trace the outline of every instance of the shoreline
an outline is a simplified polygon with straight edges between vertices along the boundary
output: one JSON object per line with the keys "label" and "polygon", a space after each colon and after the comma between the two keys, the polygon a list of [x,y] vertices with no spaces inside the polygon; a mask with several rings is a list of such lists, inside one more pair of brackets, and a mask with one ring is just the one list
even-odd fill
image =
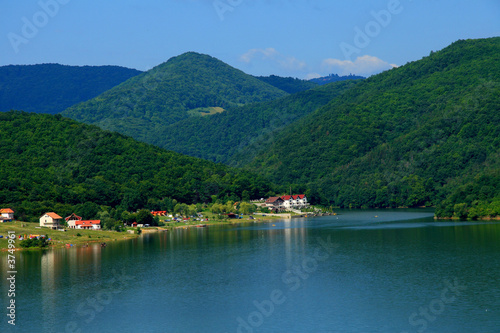
{"label": "shoreline", "polygon": [[[50,241],[49,247],[43,248],[24,248],[15,246],[14,251],[27,251],[46,250],[79,247],[77,248],[85,247],[91,244],[130,240],[139,238],[143,234],[166,232],[178,229],[207,228],[211,226],[230,225],[237,225],[247,223],[271,223],[275,221],[299,218],[307,218],[327,216],[334,216],[338,214],[310,215],[309,214],[297,215],[284,214],[280,216],[276,214],[266,214],[265,216],[257,215],[252,219],[248,218],[240,219],[214,219],[207,221],[198,221],[194,222],[190,219],[188,223],[179,222],[170,224],[164,221],[164,225],[141,228],[141,234],[127,232],[136,229],[130,228],[123,232],[107,230],[92,230],[68,229],[64,232],[38,227],[38,223],[17,221],[4,223],[0,224],[0,233],[6,237],[0,240],[0,253],[8,251],[7,242],[3,243],[6,238],[7,231],[14,229],[16,236],[24,234],[35,234],[33,233],[45,234],[54,239]],[[473,222],[490,221],[495,222],[500,220],[500,216],[494,217],[483,217],[476,220],[468,220]],[[451,221],[461,222],[460,219],[452,217],[440,217],[434,216],[434,220]],[[21,241],[16,238],[16,243]],[[73,244],[68,247],[67,244]],[[64,236],[64,238],[57,237]]]}

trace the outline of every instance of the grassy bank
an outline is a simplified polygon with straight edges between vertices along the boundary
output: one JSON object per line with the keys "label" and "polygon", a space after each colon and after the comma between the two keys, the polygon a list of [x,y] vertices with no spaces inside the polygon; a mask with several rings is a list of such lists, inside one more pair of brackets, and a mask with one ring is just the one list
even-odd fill
{"label": "grassy bank", "polygon": [[[137,238],[138,234],[131,234],[127,232],[122,232],[98,230],[93,230],[67,229],[63,232],[46,228],[40,228],[39,223],[15,221],[13,222],[0,223],[0,235],[4,236],[0,240],[0,250],[5,251],[8,247],[7,236],[9,231],[14,231],[16,236],[16,249],[26,250],[19,247],[20,240],[17,238],[21,235],[45,235],[51,239],[49,248],[61,248],[66,247],[66,244],[73,244],[73,246],[82,246],[88,243],[101,242],[109,242]],[[232,224],[253,222],[257,223],[266,222],[270,222],[284,218],[282,217],[265,215],[267,216],[250,215],[246,215],[238,219],[231,219],[209,212],[203,212],[203,221],[197,220],[193,218],[181,222],[167,221],[169,217],[160,217],[160,226],[156,227],[141,228],[142,233],[147,233],[156,232],[162,230],[169,230],[177,228],[183,228],[194,227],[199,224],[214,225],[228,225]]]}
{"label": "grassy bank", "polygon": [[68,244],[72,244],[76,246],[80,246],[88,243],[97,242],[110,242],[120,240],[136,238],[138,235],[125,232],[94,230],[84,230],[68,229],[64,232],[45,228],[40,228],[38,223],[14,221],[14,222],[0,223],[0,235],[4,236],[0,240],[0,250],[6,250],[8,245],[6,238],[8,234],[8,231],[14,231],[16,236],[16,248],[20,248],[19,244],[20,240],[17,238],[21,235],[46,235],[51,239],[49,247],[52,248],[59,248],[64,247]]}

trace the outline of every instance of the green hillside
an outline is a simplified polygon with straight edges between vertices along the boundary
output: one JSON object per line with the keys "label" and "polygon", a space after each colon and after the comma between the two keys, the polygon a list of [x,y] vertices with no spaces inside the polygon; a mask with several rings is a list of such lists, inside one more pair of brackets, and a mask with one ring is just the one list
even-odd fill
{"label": "green hillside", "polygon": [[12,65],[0,67],[0,111],[21,110],[32,112],[56,114],[75,104],[91,99],[134,76],[141,74],[138,70],[115,66],[68,66],[56,64],[40,64],[38,65]]}
{"label": "green hillside", "polygon": [[262,76],[256,77],[260,80],[269,84],[290,94],[292,94],[314,88],[318,86],[318,84],[311,81],[303,80],[295,78],[289,77],[281,77],[274,75],[268,76]]}
{"label": "green hillside", "polygon": [[326,106],[293,124],[275,138],[270,146],[250,164],[249,168],[261,172],[279,183],[308,183],[310,187],[309,196],[318,202],[345,207],[387,207],[437,205],[437,216],[479,216],[500,214],[500,37],[480,40],[460,40],[450,46],[423,59],[383,73],[362,81]]}
{"label": "green hillside", "polygon": [[249,103],[275,99],[287,95],[284,91],[280,90],[238,70],[210,56],[191,52],[172,58],[166,62],[144,73],[133,78],[91,100],[72,107],[66,110],[62,114],[73,119],[125,134],[142,141],[150,143],[159,141],[158,133],[162,132],[167,126],[189,117],[198,115],[211,108],[219,108],[226,109],[230,107]]}
{"label": "green hillside", "polygon": [[192,117],[179,122],[168,127],[157,136],[158,140],[153,143],[168,149],[192,156],[198,157],[235,166],[240,166],[251,160],[260,151],[260,147],[264,145],[288,125],[326,104],[335,97],[341,94],[346,90],[355,85],[355,81],[346,81],[309,90],[291,95],[272,101],[250,104],[244,106],[230,108],[225,112],[208,117]]}
{"label": "green hillside", "polygon": [[174,199],[189,204],[194,203],[211,202],[214,197],[236,201],[243,197],[250,198],[262,197],[270,190],[270,186],[264,179],[245,171],[232,169],[226,166],[164,150],[135,140],[117,133],[109,132],[56,115],[37,114],[13,111],[0,114],[0,203],[2,207],[12,207],[16,212],[16,218],[23,220],[34,220],[47,211],[56,211],[60,214],[69,214],[74,210],[91,219],[100,210],[134,211],[140,208],[171,210]]}

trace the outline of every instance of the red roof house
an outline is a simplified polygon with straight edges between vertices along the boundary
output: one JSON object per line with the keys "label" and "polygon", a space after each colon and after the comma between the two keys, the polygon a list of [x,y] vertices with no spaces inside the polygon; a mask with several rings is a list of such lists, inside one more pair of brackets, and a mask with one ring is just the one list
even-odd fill
{"label": "red roof house", "polygon": [[101,229],[101,221],[99,220],[81,220],[75,222],[75,228],[78,229],[91,229],[96,230]]}

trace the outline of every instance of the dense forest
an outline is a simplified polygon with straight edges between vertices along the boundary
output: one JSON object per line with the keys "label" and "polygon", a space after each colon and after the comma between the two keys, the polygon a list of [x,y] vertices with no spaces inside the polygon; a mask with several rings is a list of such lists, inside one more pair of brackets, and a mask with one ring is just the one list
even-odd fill
{"label": "dense forest", "polygon": [[64,111],[62,115],[83,122],[96,125],[104,129],[116,131],[144,142],[162,144],[157,134],[170,125],[199,113],[191,111],[209,108],[219,108],[224,109],[253,102],[271,100],[287,95],[287,93],[240,71],[210,56],[189,52],[173,58],[162,64],[142,74],[132,78],[112,89],[91,100],[74,106]]}
{"label": "dense forest", "polygon": [[40,64],[38,65],[12,65],[0,67],[0,111],[8,111],[12,109],[23,110],[29,112],[56,114],[75,104],[91,99],[134,76],[141,74],[138,70],[115,66],[70,66],[55,64]]}
{"label": "dense forest", "polygon": [[289,77],[285,78],[274,75],[268,76],[262,76],[256,77],[260,80],[269,84],[290,94],[292,94],[314,88],[318,86],[318,84],[311,81],[303,80],[296,78]]}
{"label": "dense forest", "polygon": [[309,80],[309,82],[319,85],[323,85],[328,84],[334,82],[336,82],[348,80],[353,80],[366,79],[363,77],[352,74],[344,76],[340,76],[337,74],[330,74],[330,75]]}
{"label": "dense forest", "polygon": [[157,140],[152,143],[184,154],[236,166],[240,166],[248,162],[260,151],[260,147],[273,139],[274,135],[290,124],[326,104],[331,100],[356,84],[356,81],[344,81],[301,92],[268,102],[254,103],[239,107],[232,107],[225,112],[207,117],[191,117],[165,128],[164,132],[156,132]]}
{"label": "dense forest", "polygon": [[[500,215],[500,37],[477,40],[461,40],[422,59],[362,80],[332,74],[320,83],[273,76],[256,78],[233,68],[212,57],[191,52],[173,58],[149,71],[133,77],[93,99],[69,108],[62,114],[80,121],[95,124],[101,128],[75,122],[60,116],[39,115],[15,111],[0,114],[1,189],[0,202],[15,209],[20,219],[33,219],[46,210],[56,210],[64,214],[74,211],[86,216],[92,216],[103,210],[117,212],[141,208],[169,210],[175,202],[196,203],[257,198],[279,192],[291,185],[295,191],[305,192],[312,203],[340,207],[409,207],[434,206],[438,217],[474,218]],[[226,166],[164,150],[162,148],[230,165]],[[47,96],[46,104],[52,109],[57,102]],[[11,89],[7,84],[0,91],[4,96]],[[78,76],[75,81],[93,82]],[[111,132],[105,129],[116,131],[134,138]],[[134,139],[153,144],[158,147],[138,142]],[[328,80],[341,81],[324,85]]]}
{"label": "dense forest", "polygon": [[328,104],[288,127],[274,139],[250,165],[249,169],[260,172],[278,183],[304,183],[309,185],[309,197],[323,204],[344,207],[394,207],[437,206],[436,215],[443,217],[459,216],[470,217],[500,214],[500,37],[480,40],[460,40],[441,51],[433,53],[423,59],[363,80]]}
{"label": "dense forest", "polygon": [[259,198],[267,194],[273,194],[270,184],[261,177],[246,171],[233,169],[226,166],[183,155],[140,142],[120,134],[103,130],[95,126],[86,125],[60,116],[13,111],[0,114],[0,203],[15,210],[17,220],[35,220],[46,211],[55,211],[64,217],[74,212],[88,219],[95,217],[100,210],[117,212],[124,211],[135,211],[141,208],[171,211],[176,201],[186,203],[204,203],[219,199],[237,201],[244,199]]}

